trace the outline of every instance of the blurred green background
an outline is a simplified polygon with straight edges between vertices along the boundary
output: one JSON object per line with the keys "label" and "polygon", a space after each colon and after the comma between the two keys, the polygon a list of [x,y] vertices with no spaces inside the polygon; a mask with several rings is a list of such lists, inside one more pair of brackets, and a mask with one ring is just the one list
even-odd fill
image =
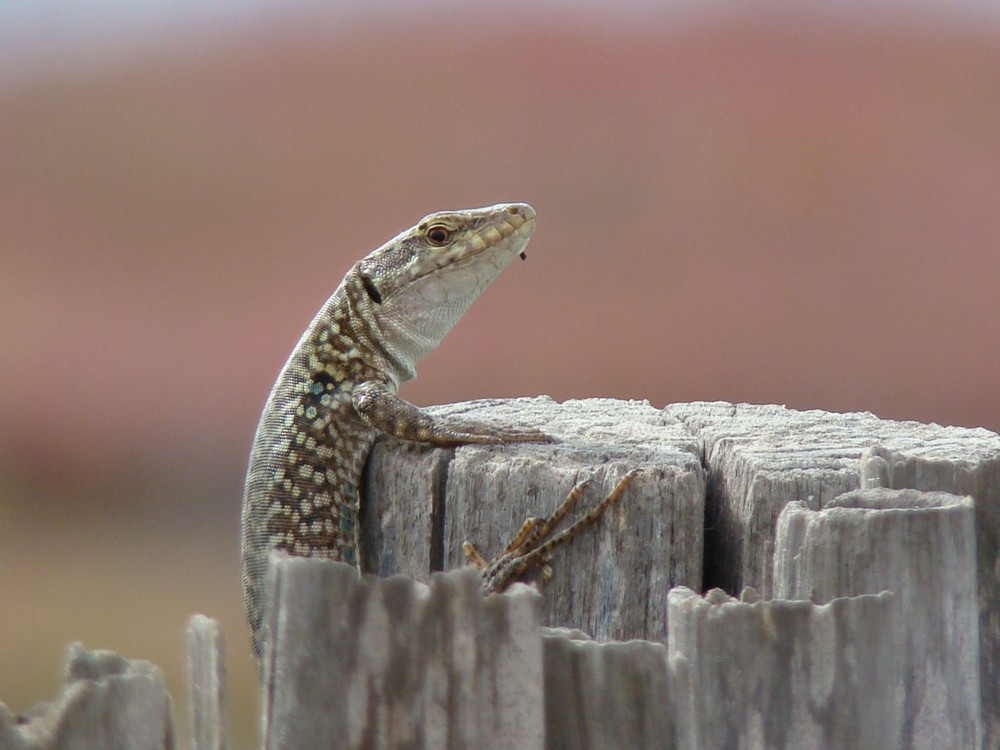
{"label": "blurred green background", "polygon": [[220,618],[227,633],[235,747],[250,747],[256,732],[256,690],[240,601],[238,531],[243,471],[257,417],[273,379],[304,327],[353,261],[432,210],[517,200],[532,202],[540,216],[527,263],[513,265],[424,364],[403,395],[420,404],[493,396],[618,397],[665,403],[699,399],[781,403],[797,408],[871,411],[883,417],[1000,428],[1000,15],[987,5],[926,2],[919,13],[879,4],[599,4],[458,3],[226,5],[172,4],[166,16],[108,7],[94,17],[52,1],[41,15],[14,10],[0,35],[0,679],[0,699],[17,711],[56,694],[63,651],[73,639],[161,665],[180,709],[185,706],[182,650],[184,621],[194,611]]}

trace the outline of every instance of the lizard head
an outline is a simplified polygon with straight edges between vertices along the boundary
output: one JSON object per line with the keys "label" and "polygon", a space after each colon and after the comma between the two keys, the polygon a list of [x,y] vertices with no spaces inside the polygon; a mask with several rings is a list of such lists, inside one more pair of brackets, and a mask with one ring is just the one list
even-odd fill
{"label": "lizard head", "polygon": [[512,260],[523,252],[535,225],[535,210],[525,203],[510,203],[475,209],[433,213],[371,253],[355,266],[355,294],[367,317],[387,334],[382,341],[398,342],[393,359],[401,355],[411,364],[437,345],[481,293]]}

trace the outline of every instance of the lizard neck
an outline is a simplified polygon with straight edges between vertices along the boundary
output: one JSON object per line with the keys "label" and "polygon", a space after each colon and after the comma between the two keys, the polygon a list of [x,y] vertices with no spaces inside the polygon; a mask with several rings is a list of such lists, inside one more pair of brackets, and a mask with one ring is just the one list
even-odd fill
{"label": "lizard neck", "polygon": [[395,387],[416,377],[416,363],[437,346],[450,327],[439,331],[433,326],[422,325],[418,317],[395,314],[387,315],[368,295],[355,267],[345,278],[340,290],[342,294],[342,307],[350,311],[346,321],[351,331],[355,354]]}

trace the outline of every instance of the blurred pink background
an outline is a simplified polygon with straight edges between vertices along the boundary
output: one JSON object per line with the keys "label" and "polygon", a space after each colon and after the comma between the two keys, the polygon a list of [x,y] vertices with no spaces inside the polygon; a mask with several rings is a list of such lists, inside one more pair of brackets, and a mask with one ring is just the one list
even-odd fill
{"label": "blurred pink background", "polygon": [[502,7],[484,13],[416,3],[400,18],[385,12],[270,14],[115,44],[115,37],[10,68],[0,81],[0,697],[15,711],[56,694],[63,650],[74,639],[159,663],[183,708],[183,626],[198,611],[221,619],[227,636],[236,747],[249,747],[256,732],[256,690],[240,603],[238,529],[244,463],[263,400],[290,347],[352,262],[429,211],[515,200],[532,202],[540,217],[527,262],[513,265],[428,360],[402,394],[420,404],[493,396],[616,397],[654,403],[720,399],[877,414],[881,417],[1000,428],[1000,19],[972,14],[819,11],[814,4],[700,12]]}

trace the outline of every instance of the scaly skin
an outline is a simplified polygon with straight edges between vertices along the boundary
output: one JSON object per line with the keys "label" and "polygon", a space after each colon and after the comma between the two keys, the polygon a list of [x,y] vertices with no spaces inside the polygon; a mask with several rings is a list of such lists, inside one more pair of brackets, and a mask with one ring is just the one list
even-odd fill
{"label": "scaly skin", "polygon": [[494,278],[523,251],[535,226],[535,212],[529,205],[514,203],[477,209],[431,214],[354,265],[310,324],[282,370],[263,409],[250,457],[242,511],[243,592],[255,658],[260,666],[267,608],[265,585],[267,555],[274,549],[297,555],[339,560],[358,565],[357,519],[360,475],[378,430],[401,438],[443,445],[547,440],[540,432],[437,419],[395,396],[400,383],[415,377],[415,363],[435,347]]}

